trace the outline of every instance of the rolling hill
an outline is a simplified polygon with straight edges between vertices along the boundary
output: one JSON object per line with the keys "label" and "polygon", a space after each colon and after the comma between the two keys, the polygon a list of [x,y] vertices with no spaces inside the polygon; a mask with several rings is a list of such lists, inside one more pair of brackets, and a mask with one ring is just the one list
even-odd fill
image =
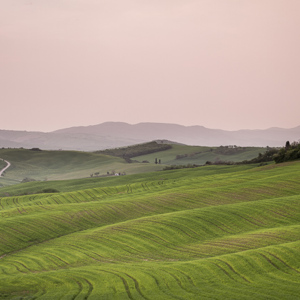
{"label": "rolling hill", "polygon": [[153,171],[162,169],[162,166],[158,166],[154,164],[129,164],[121,158],[105,155],[87,152],[71,151],[49,151],[45,150],[41,151],[36,151],[29,149],[0,149],[0,158],[5,159],[11,163],[11,167],[5,171],[5,176],[0,178],[0,184],[4,185],[20,183],[23,179],[46,180],[55,180],[70,179],[90,177],[91,174],[100,176],[107,175],[107,171],[111,174],[116,173],[116,172],[130,174]]}
{"label": "rolling hill", "polygon": [[168,165],[186,165],[190,164],[203,165],[208,161],[215,162],[222,161],[239,162],[257,157],[259,153],[264,153],[266,150],[266,148],[258,147],[225,147],[227,146],[217,147],[189,146],[177,144],[172,144],[170,149],[163,151],[132,157],[132,159],[140,162],[144,161],[155,162],[156,157],[162,163]]}
{"label": "rolling hill", "polygon": [[217,129],[211,129],[200,126],[185,126],[174,124],[150,123],[141,123],[133,125],[120,122],[108,122],[97,125],[74,127],[62,129],[47,133],[41,132],[14,131],[6,130],[0,130],[0,147],[21,148],[19,147],[30,148],[36,147],[47,150],[56,150],[60,149],[67,150],[93,151],[126,146],[156,140],[160,140],[164,139],[189,145],[208,146],[233,145],[244,146],[269,147],[283,146],[287,140],[291,141],[298,141],[300,138],[300,126],[291,129],[275,128],[271,128],[263,130],[247,130],[229,131]]}
{"label": "rolling hill", "polygon": [[[204,164],[208,160],[215,161],[221,159],[227,161],[240,161],[246,159],[251,159],[257,156],[259,152],[265,152],[266,148],[257,148],[253,147],[247,148],[217,148],[171,144],[167,141],[161,141],[157,142],[153,141],[148,143],[135,145],[123,148],[110,149],[94,153],[74,151],[51,151],[47,150],[39,151],[35,148],[31,149],[0,149],[0,157],[10,162],[11,166],[4,172],[4,177],[0,177],[0,185],[5,186],[15,184],[26,181],[35,180],[41,181],[85,178],[93,176],[102,176],[111,175],[116,173],[127,174],[132,174],[156,171],[161,170],[167,165]],[[161,159],[161,164],[155,164],[155,158]],[[142,156],[134,157],[139,154],[145,154]],[[1,159],[0,163],[4,165]]]}
{"label": "rolling hill", "polygon": [[[80,187],[70,181],[61,181],[61,193],[6,197],[0,198],[0,298],[5,299],[207,299],[299,299],[300,287],[300,185],[300,161],[259,167],[249,165],[241,166],[209,166],[192,169],[159,172],[121,177],[82,179]],[[24,186],[39,185],[43,186],[51,182],[26,183]]]}

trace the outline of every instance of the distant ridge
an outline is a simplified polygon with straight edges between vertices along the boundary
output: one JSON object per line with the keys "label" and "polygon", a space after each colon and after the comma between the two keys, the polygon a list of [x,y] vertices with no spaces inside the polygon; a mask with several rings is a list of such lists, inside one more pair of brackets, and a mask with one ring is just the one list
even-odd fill
{"label": "distant ridge", "polygon": [[47,133],[40,132],[0,130],[0,147],[23,147],[25,148],[38,147],[42,149],[54,149],[91,151],[126,146],[156,140],[168,140],[189,145],[213,146],[228,145],[251,146],[283,146],[287,140],[291,141],[298,141],[300,138],[300,125],[294,128],[288,129],[274,127],[262,130],[245,130],[229,131],[217,129],[210,129],[203,126],[185,126],[176,124],[158,123],[148,123],[130,124],[122,122],[106,122],[101,124],[86,126],[81,126],[66,128]]}

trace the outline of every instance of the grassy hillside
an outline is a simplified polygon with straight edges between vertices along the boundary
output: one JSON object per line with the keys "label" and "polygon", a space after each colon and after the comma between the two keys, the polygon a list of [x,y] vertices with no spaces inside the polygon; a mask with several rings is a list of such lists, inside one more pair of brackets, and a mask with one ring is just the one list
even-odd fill
{"label": "grassy hillside", "polygon": [[215,166],[205,166],[192,170],[182,170],[178,172],[169,171],[165,171],[149,173],[143,173],[125,176],[115,176],[101,177],[85,178],[70,180],[47,181],[22,183],[17,185],[4,187],[0,188],[0,196],[14,196],[39,193],[46,189],[54,189],[63,192],[67,192],[100,187],[110,187],[114,186],[125,185],[129,182],[132,184],[147,181],[157,181],[157,179],[164,180],[167,178],[171,180],[190,178],[195,174],[199,177],[217,174],[227,173],[231,173],[250,169],[255,167],[257,165],[221,166]]}
{"label": "grassy hillside", "polygon": [[[101,178],[86,180],[60,182],[62,193],[7,197],[0,198],[0,298],[7,299],[209,299],[299,299],[300,287],[300,161],[262,167],[246,166],[213,166],[112,178]],[[46,183],[26,183],[44,188]],[[58,186],[59,182],[53,182],[53,186]]]}
{"label": "grassy hillside", "polygon": [[[240,161],[253,158],[257,156],[259,152],[264,152],[265,148],[244,148],[229,149],[220,147],[216,148],[170,144],[152,142],[144,144],[92,153],[75,151],[35,151],[27,149],[0,149],[0,158],[5,159],[11,163],[11,166],[0,179],[0,187],[17,184],[23,181],[35,180],[40,181],[73,179],[107,175],[107,171],[111,174],[116,173],[137,174],[161,170],[167,165],[181,165],[194,164],[201,165],[208,161],[214,162],[218,160],[229,161]],[[146,153],[150,152],[152,153],[133,157],[138,153]],[[161,164],[155,164],[156,158],[161,160]],[[0,168],[6,164],[0,159]],[[150,163],[141,163],[146,161]]]}
{"label": "grassy hillside", "polygon": [[171,144],[167,144],[162,142],[152,141],[153,142],[144,143],[125,147],[96,151],[95,153],[103,154],[120,157],[127,159],[137,156],[145,155],[158,152],[164,151],[172,148]]}
{"label": "grassy hillside", "polygon": [[100,175],[106,175],[107,173],[118,172],[125,172],[129,174],[154,171],[162,168],[163,167],[152,164],[147,165],[141,164],[129,164],[124,161],[124,159],[101,154],[73,151],[36,151],[25,149],[0,149],[0,158],[5,159],[11,163],[11,167],[7,170],[4,178],[0,178],[0,184],[4,185],[11,184],[22,181],[24,178],[28,178],[36,180],[52,180],[71,179],[88,177],[92,174],[97,173]]}
{"label": "grassy hillside", "polygon": [[161,163],[169,165],[180,165],[193,164],[202,165],[206,163],[206,161],[210,161],[214,162],[219,160],[226,161],[241,162],[239,161],[249,160],[255,157],[260,153],[264,153],[267,148],[249,147],[226,148],[224,147],[209,147],[195,146],[179,145],[173,144],[171,149],[155,153],[133,157],[132,159],[142,162],[143,161],[148,161],[152,163],[155,161],[155,158],[161,159]]}

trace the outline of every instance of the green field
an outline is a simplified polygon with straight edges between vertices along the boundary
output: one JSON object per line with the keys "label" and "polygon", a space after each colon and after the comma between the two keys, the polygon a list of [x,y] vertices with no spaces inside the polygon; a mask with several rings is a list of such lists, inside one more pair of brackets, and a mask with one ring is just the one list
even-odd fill
{"label": "green field", "polygon": [[116,172],[131,174],[155,171],[162,169],[162,166],[158,166],[154,164],[128,164],[121,158],[105,155],[93,153],[74,151],[34,151],[26,149],[0,149],[0,158],[7,160],[11,163],[11,167],[6,172],[4,178],[0,178],[0,184],[5,185],[18,183],[27,178],[43,181],[48,180],[60,180],[90,177],[91,174],[98,173],[101,175],[106,175],[108,171],[109,173]]}
{"label": "green field", "polygon": [[173,179],[177,179],[190,178],[195,173],[197,177],[225,173],[230,173],[249,169],[255,167],[251,165],[228,166],[226,165],[220,166],[216,166],[212,165],[210,166],[205,166],[192,170],[182,170],[179,172],[174,172],[166,171],[151,173],[144,173],[132,175],[128,178],[128,176],[120,176],[116,177],[114,176],[102,177],[84,178],[72,180],[43,181],[41,182],[31,182],[10,186],[0,188],[0,196],[14,196],[39,193],[43,190],[48,189],[54,189],[63,192],[67,192],[86,189],[89,189],[97,187],[105,187],[122,185],[126,185],[129,180],[131,184],[152,180],[163,179],[171,174]]}
{"label": "green field", "polygon": [[[131,157],[136,153],[147,150],[147,145],[151,145],[155,149],[155,142],[122,148],[106,150],[98,153],[94,153],[74,151],[35,151],[27,149],[0,149],[0,158],[7,160],[11,163],[10,167],[0,179],[0,186],[14,185],[26,180],[46,181],[85,178],[93,176],[106,176],[108,171],[111,174],[115,173],[136,174],[161,170],[168,165],[182,165],[193,164],[202,165],[208,160],[213,162],[219,160],[235,162],[253,158],[257,156],[259,152],[264,153],[266,149],[262,148],[243,147],[235,153],[225,154],[220,153],[220,147],[216,148],[180,145],[157,144],[158,150],[164,147],[171,147],[171,149],[137,157]],[[105,152],[123,156],[125,152],[125,157],[120,157],[104,154]],[[6,165],[1,159],[0,161],[0,170]],[[155,158],[161,159],[161,164],[155,164]],[[176,156],[185,156],[176,160]],[[149,163],[141,163],[144,161],[149,161]]]}
{"label": "green field", "polygon": [[[142,162],[143,161],[155,162],[155,158],[161,159],[161,163],[168,165],[182,165],[193,164],[202,165],[209,161],[213,162],[218,161],[226,161],[239,162],[257,157],[259,153],[264,153],[266,150],[266,148],[252,147],[243,147],[234,152],[234,149],[226,154],[222,152],[220,147],[189,146],[185,145],[180,145],[172,144],[172,148],[168,150],[158,152],[140,156],[133,157],[132,159]],[[182,157],[177,159],[176,157]]]}
{"label": "green field", "polygon": [[[208,166],[191,169],[159,172],[128,176],[20,184],[14,187],[25,191],[57,188],[61,193],[4,197],[0,199],[0,299],[248,299],[300,299],[300,161],[288,163],[258,167],[253,165],[241,166]],[[3,190],[13,193],[13,187],[7,187]]]}

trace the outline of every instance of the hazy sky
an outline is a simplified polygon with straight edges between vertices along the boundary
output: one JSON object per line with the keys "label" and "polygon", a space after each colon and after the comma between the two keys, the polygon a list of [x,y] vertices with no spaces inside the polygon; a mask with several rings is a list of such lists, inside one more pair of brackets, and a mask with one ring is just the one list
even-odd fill
{"label": "hazy sky", "polygon": [[300,0],[295,0],[0,0],[0,129],[49,131],[70,126],[98,124],[107,121],[121,121],[130,123],[149,122],[176,123],[184,125],[202,125],[207,127],[233,130],[247,128],[266,128],[275,126],[289,128],[300,125]]}

